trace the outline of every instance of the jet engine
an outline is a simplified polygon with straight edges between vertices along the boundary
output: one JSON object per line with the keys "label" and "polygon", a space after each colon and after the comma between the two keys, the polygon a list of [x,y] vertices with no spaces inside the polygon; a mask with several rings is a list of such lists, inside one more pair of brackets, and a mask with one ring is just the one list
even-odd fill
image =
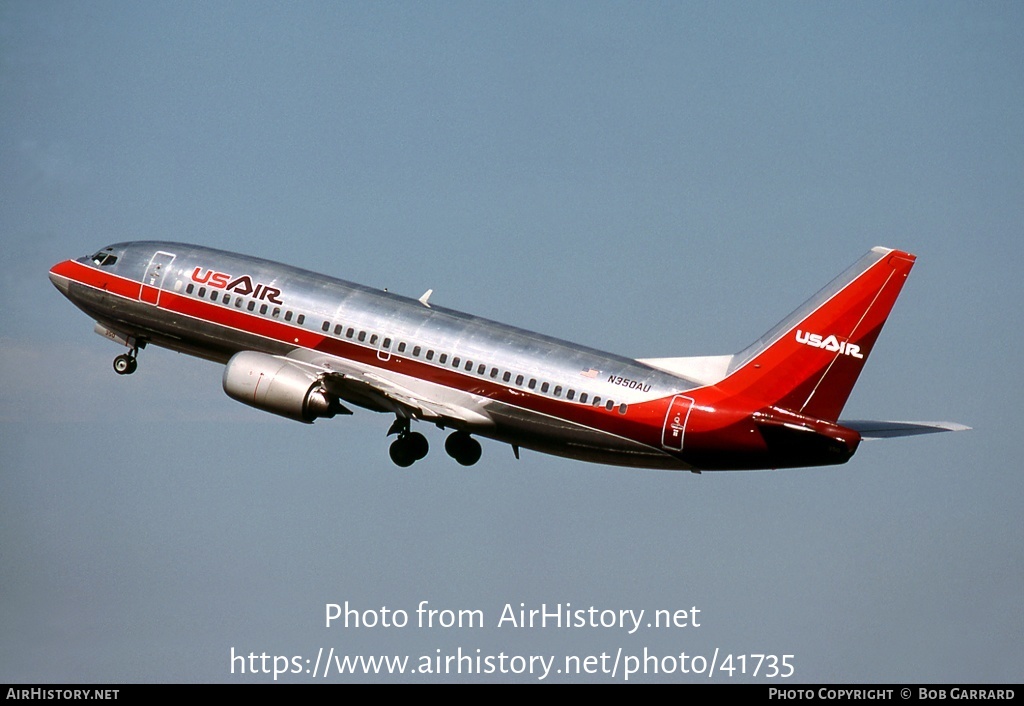
{"label": "jet engine", "polygon": [[226,365],[223,376],[223,390],[233,399],[256,408],[306,423],[320,417],[331,418],[339,412],[347,412],[338,400],[326,391],[318,378],[284,359],[253,351],[245,351],[235,354]]}

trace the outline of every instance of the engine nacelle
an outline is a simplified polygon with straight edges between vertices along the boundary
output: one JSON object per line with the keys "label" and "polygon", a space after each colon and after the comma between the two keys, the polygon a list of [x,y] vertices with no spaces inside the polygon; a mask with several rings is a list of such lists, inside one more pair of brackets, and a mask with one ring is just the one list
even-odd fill
{"label": "engine nacelle", "polygon": [[318,379],[301,368],[280,358],[252,351],[244,351],[236,354],[227,362],[223,376],[223,390],[233,399],[256,408],[309,424],[318,417],[334,417],[341,405],[326,392]]}

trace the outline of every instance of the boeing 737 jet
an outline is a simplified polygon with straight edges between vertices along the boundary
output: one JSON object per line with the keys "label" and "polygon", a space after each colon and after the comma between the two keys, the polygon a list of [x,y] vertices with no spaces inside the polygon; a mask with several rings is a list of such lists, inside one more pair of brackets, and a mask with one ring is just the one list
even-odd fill
{"label": "boeing 737 jet", "polygon": [[352,413],[349,404],[392,415],[390,459],[406,467],[428,454],[428,440],[410,424],[419,420],[449,431],[444,450],[460,464],[473,465],[481,456],[480,436],[509,444],[518,458],[521,448],[593,462],[654,469],[707,470],[767,469],[844,463],[854,454],[861,439],[967,429],[949,422],[888,422],[839,420],[842,410],[916,259],[909,253],[878,246],[742,352],[727,356],[631,359],[441,307],[430,302],[430,289],[417,300],[259,258],[173,242],[130,242],[109,246],[90,256],[57,263],[48,274],[58,290],[95,321],[95,331],[127,347],[112,363],[119,375],[136,371],[138,351],[150,344],[224,363],[223,388],[230,397],[253,407],[302,422]]}

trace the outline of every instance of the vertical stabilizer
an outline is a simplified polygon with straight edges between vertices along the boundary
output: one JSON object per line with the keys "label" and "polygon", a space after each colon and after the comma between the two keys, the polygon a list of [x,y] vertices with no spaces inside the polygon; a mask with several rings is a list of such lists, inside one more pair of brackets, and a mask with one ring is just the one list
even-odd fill
{"label": "vertical stabilizer", "polygon": [[876,247],[754,343],[734,357],[728,375],[716,386],[731,396],[741,396],[762,407],[772,406],[806,416],[833,422],[837,420],[915,261],[915,256],[907,252]]}

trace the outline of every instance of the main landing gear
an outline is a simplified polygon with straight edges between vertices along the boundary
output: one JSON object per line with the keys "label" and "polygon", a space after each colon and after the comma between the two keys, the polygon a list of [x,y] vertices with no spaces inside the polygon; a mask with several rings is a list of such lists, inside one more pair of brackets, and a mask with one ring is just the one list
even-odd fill
{"label": "main landing gear", "polygon": [[425,457],[429,447],[426,438],[418,432],[411,432],[403,436],[401,436],[392,443],[389,449],[389,454],[393,462],[400,467],[409,467],[416,461]]}
{"label": "main landing gear", "polygon": [[114,359],[113,364],[114,371],[120,375],[126,375],[134,373],[137,368],[137,358],[138,348],[134,347],[129,353],[119,355]]}
{"label": "main landing gear", "polygon": [[478,441],[465,432],[455,431],[446,439],[445,446],[446,452],[459,463],[464,466],[470,466],[476,463],[480,459],[482,452],[481,446]]}
{"label": "main landing gear", "polygon": [[389,454],[393,462],[400,467],[409,467],[416,461],[425,457],[429,449],[427,439],[420,433],[410,431],[410,419],[398,417],[389,430],[388,435],[397,434],[398,438],[392,443],[389,449]]}
{"label": "main landing gear", "polygon": [[[397,434],[397,438],[389,447],[389,454],[393,462],[400,467],[407,467],[426,456],[429,446],[426,438],[421,433],[410,431],[410,419],[398,417],[388,431],[388,435]],[[481,458],[482,450],[478,441],[465,432],[455,431],[445,441],[445,451],[461,465],[471,466]]]}

